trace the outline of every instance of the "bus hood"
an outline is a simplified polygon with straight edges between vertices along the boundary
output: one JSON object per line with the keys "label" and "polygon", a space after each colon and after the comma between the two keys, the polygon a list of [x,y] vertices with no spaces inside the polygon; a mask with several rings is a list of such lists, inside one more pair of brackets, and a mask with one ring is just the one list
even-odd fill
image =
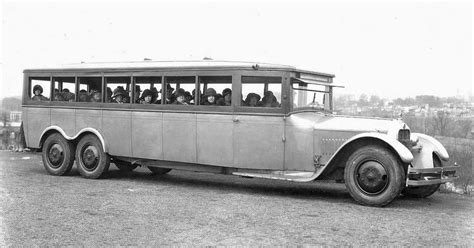
{"label": "bus hood", "polygon": [[384,133],[394,138],[398,138],[398,131],[401,129],[410,129],[403,121],[395,119],[390,119],[366,117],[349,116],[328,114],[317,112],[301,112],[299,113],[293,113],[288,117],[293,125],[304,127],[311,127],[316,130],[339,131],[345,131],[358,133],[367,132],[371,132]]}

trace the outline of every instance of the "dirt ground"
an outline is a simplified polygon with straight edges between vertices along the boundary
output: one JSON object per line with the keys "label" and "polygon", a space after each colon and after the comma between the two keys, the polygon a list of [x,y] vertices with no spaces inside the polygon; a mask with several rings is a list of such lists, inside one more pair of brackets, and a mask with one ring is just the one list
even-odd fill
{"label": "dirt ground", "polygon": [[80,177],[75,169],[67,176],[60,177],[48,175],[43,167],[39,153],[14,153],[0,150],[0,246],[104,246],[213,245],[273,245],[292,245],[417,246],[474,246],[474,197],[453,194],[437,193],[426,199],[399,198],[385,208],[366,207],[356,204],[346,191],[343,185],[323,183],[296,183],[177,171],[164,176],[152,176],[146,169],[140,168],[128,175],[123,175],[112,165],[106,179],[90,180]]}

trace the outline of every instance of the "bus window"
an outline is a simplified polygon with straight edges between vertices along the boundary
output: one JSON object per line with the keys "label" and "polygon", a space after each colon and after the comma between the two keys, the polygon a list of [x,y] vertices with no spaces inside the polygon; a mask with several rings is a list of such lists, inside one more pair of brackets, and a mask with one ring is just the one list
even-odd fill
{"label": "bus window", "polygon": [[280,103],[281,101],[281,77],[271,77],[249,76],[242,76],[242,105],[250,107],[281,107]]}
{"label": "bus window", "polygon": [[74,102],[75,100],[75,78],[73,77],[53,77],[54,90],[54,94],[52,100],[55,101],[67,101]]}
{"label": "bus window", "polygon": [[165,77],[165,82],[167,90],[166,95],[166,101],[163,102],[166,104],[181,104],[185,105],[194,104],[192,97],[192,93],[195,88],[195,76],[188,76],[176,77]]}
{"label": "bus window", "polygon": [[106,90],[107,90],[106,102],[115,103],[130,103],[131,93],[131,77],[105,77]]}
{"label": "bus window", "polygon": [[79,77],[77,78],[79,86],[78,88],[79,92],[77,94],[77,101],[80,102],[101,102],[102,82],[102,78],[100,77]]}
{"label": "bus window", "polygon": [[31,77],[30,80],[30,95],[29,95],[32,100],[41,101],[49,101],[50,96],[51,92],[51,82],[49,77]]}
{"label": "bus window", "polygon": [[[135,82],[135,86],[134,103],[147,104],[157,104],[161,99],[161,93],[162,77],[156,77],[152,76],[150,77],[134,77]],[[146,99],[144,98],[149,97]]]}
{"label": "bus window", "polygon": [[199,76],[200,94],[201,94],[200,101],[200,105],[211,105],[230,106],[232,97],[232,76]]}

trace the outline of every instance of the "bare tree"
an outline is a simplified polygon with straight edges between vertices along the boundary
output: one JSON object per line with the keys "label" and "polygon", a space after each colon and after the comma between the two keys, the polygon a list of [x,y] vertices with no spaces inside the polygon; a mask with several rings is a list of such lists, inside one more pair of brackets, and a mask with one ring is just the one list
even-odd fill
{"label": "bare tree", "polygon": [[446,136],[448,131],[448,128],[451,122],[451,119],[448,112],[444,111],[438,111],[434,117],[433,118],[433,127],[435,135],[436,133],[440,135],[441,136]]}

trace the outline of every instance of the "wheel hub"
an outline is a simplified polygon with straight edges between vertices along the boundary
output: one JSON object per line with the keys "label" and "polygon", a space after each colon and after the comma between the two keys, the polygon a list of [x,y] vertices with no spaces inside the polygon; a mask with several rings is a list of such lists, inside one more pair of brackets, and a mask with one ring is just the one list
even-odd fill
{"label": "wheel hub", "polygon": [[89,146],[84,149],[84,151],[82,157],[83,162],[86,169],[91,170],[95,169],[95,168],[98,164],[99,158],[99,154],[97,148],[93,146]]}
{"label": "wheel hub", "polygon": [[376,194],[384,190],[388,184],[388,179],[387,172],[383,166],[383,165],[378,162],[374,161],[367,161],[360,165],[357,172],[357,181],[360,188],[364,191],[369,194]]}
{"label": "wheel hub", "polygon": [[62,163],[64,159],[64,155],[63,148],[58,144],[53,144],[49,150],[48,157],[48,158],[53,167],[59,167]]}

